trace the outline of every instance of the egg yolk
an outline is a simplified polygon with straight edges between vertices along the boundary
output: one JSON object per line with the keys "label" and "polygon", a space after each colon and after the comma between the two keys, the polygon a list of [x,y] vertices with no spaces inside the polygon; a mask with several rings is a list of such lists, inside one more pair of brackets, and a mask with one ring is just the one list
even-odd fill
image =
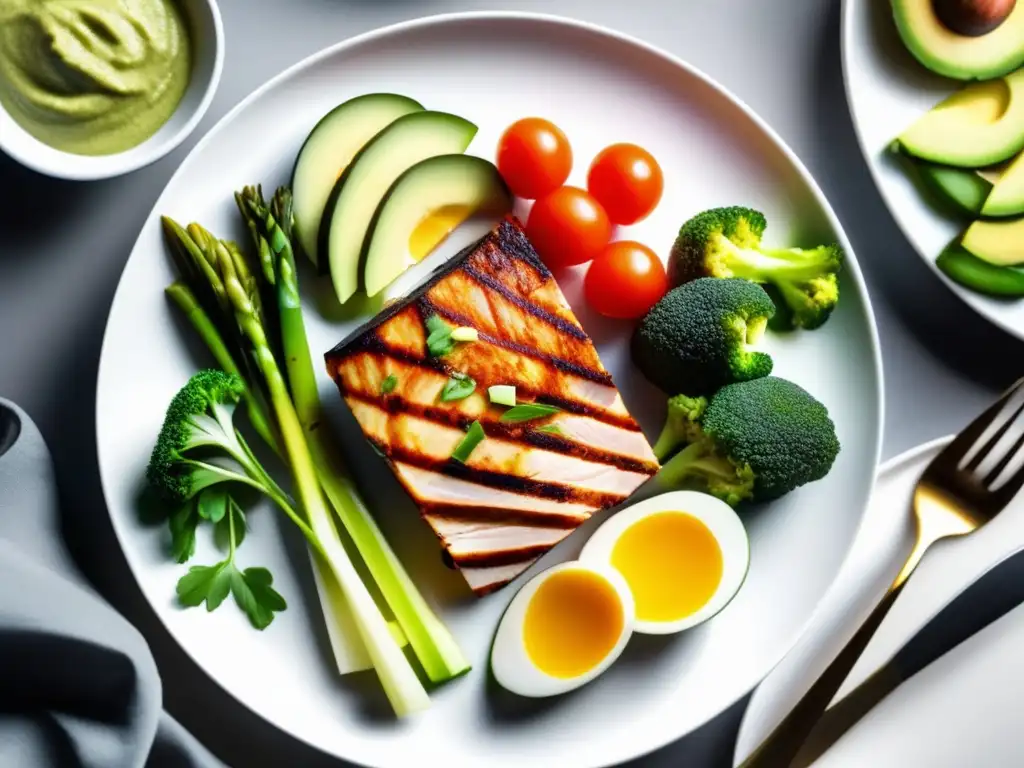
{"label": "egg yolk", "polygon": [[624,624],[623,608],[618,593],[608,581],[597,574],[585,570],[567,569],[553,574],[539,586],[528,605],[525,613],[523,635],[527,654],[539,670],[553,677],[568,678],[579,676],[594,668],[613,650],[621,635]]}
{"label": "egg yolk", "polygon": [[716,592],[722,577],[723,561],[721,549],[713,534],[701,520],[685,512],[665,511],[640,519],[622,533],[612,550],[611,563],[623,576],[630,586],[636,605],[636,619],[649,622],[669,622],[685,618],[702,608]]}

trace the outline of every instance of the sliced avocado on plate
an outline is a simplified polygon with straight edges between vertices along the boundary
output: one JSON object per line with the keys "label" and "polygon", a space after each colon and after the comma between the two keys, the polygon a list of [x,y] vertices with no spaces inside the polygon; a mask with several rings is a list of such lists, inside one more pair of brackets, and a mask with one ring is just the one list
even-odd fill
{"label": "sliced avocado on plate", "polygon": [[978,258],[957,244],[952,244],[940,254],[936,262],[938,268],[955,282],[977,292],[996,297],[1024,297],[1024,270],[1014,267],[998,266]]}
{"label": "sliced avocado on plate", "polygon": [[981,210],[981,215],[989,217],[999,217],[1016,216],[1024,213],[1024,152],[1015,158],[1007,167],[994,185]]}
{"label": "sliced avocado on plate", "polygon": [[970,84],[948,97],[920,118],[902,133],[894,143],[897,148],[914,157],[949,166],[979,168],[996,164],[1009,159],[1024,148],[1024,68],[1002,79]]}
{"label": "sliced avocado on plate", "polygon": [[477,126],[463,118],[443,112],[419,111],[398,118],[382,130],[362,148],[337,181],[328,199],[320,225],[318,250],[329,259],[330,273],[338,301],[343,304],[359,289],[361,259],[367,235],[375,213],[394,182],[410,167],[430,157],[464,152],[477,132]]}
{"label": "sliced avocado on plate", "polygon": [[984,261],[999,266],[1010,266],[1024,264],[1024,217],[1015,219],[999,220],[979,220],[970,225],[964,233],[961,242],[963,249]]}
{"label": "sliced avocado on plate", "polygon": [[984,80],[1003,76],[1024,64],[1024,2],[1018,2],[1006,18],[990,32],[977,36],[957,34],[942,23],[934,8],[934,0],[892,0],[893,17],[902,40],[914,57],[929,69],[941,75],[962,80]]}
{"label": "sliced avocado on plate", "polygon": [[428,158],[411,167],[398,178],[387,192],[374,217],[363,253],[363,275],[365,291],[369,297],[376,295],[414,263],[421,261],[461,223],[474,214],[503,215],[512,209],[513,197],[493,163],[478,157],[455,154]]}
{"label": "sliced avocado on plate", "polygon": [[423,106],[412,99],[400,95],[385,93],[373,93],[353,98],[334,108],[317,122],[299,151],[292,174],[291,182],[296,232],[301,249],[322,271],[326,272],[326,259],[322,265],[318,256],[318,234],[325,205],[338,178],[363,146],[381,130],[401,116],[424,110]]}
{"label": "sliced avocado on plate", "polygon": [[974,218],[980,215],[994,184],[984,175],[976,170],[951,167],[908,158],[919,178],[933,199],[940,204],[957,212]]}

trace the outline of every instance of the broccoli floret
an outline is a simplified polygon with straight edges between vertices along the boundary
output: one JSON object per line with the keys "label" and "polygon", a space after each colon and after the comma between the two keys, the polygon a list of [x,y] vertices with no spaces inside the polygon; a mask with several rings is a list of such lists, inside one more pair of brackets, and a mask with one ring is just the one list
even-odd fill
{"label": "broccoli floret", "polygon": [[634,362],[650,381],[668,393],[709,394],[725,384],[766,376],[771,372],[773,364],[770,355],[751,348],[760,338],[775,309],[773,302],[760,286],[747,280],[702,278],[673,289],[656,304],[638,326],[633,336],[631,349]]}
{"label": "broccoli floret", "polygon": [[664,487],[677,487],[695,482],[731,505],[747,499],[763,501],[779,497],[804,484],[821,479],[829,472],[840,449],[834,426],[825,406],[798,385],[776,376],[726,385],[703,405],[702,398],[672,398],[663,449],[686,445],[663,466],[657,480]]}
{"label": "broccoli floret", "polygon": [[146,472],[147,482],[162,496],[171,501],[187,501],[204,488],[225,481],[250,482],[247,476],[230,467],[212,463],[206,454],[225,454],[245,470],[255,467],[255,462],[233,424],[234,411],[244,391],[242,380],[237,376],[217,370],[205,370],[196,373],[174,397],[169,406]]}
{"label": "broccoli floret", "polygon": [[669,261],[669,276],[672,284],[678,286],[701,277],[736,277],[776,286],[792,315],[792,322],[795,326],[810,329],[819,327],[828,319],[838,302],[839,294],[837,274],[843,261],[843,252],[838,244],[828,244],[808,249],[795,248],[767,249],[762,247],[761,240],[766,224],[764,214],[752,209],[734,206],[704,211],[683,224],[673,246]]}

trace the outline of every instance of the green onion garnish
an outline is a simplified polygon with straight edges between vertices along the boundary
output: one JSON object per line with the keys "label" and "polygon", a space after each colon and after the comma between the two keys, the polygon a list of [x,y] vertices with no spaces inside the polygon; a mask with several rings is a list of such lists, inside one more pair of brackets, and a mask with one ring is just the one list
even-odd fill
{"label": "green onion garnish", "polygon": [[447,402],[464,399],[473,393],[476,387],[476,382],[468,376],[461,373],[453,372],[443,388],[440,397],[441,402]]}
{"label": "green onion garnish", "polygon": [[476,328],[463,326],[454,329],[451,334],[451,339],[457,342],[476,342],[479,338],[479,334]]}
{"label": "green onion garnish", "polygon": [[556,424],[549,424],[538,427],[536,431],[560,436],[564,434],[563,430]]}
{"label": "green onion garnish", "polygon": [[380,389],[382,395],[387,395],[394,391],[397,385],[398,381],[397,377],[393,374],[389,375],[382,381]]}
{"label": "green onion garnish", "polygon": [[466,434],[456,447],[451,456],[452,459],[461,463],[465,463],[472,452],[477,446],[486,436],[484,430],[479,421],[474,421],[470,426]]}
{"label": "green onion garnish", "polygon": [[493,385],[488,388],[488,393],[489,399],[492,404],[513,407],[516,405],[516,388],[512,385]]}
{"label": "green onion garnish", "polygon": [[427,333],[426,343],[429,354],[434,357],[440,357],[451,352],[455,345],[452,335],[453,329],[443,318],[433,313],[424,320]]}
{"label": "green onion garnish", "polygon": [[500,421],[505,422],[523,422],[542,418],[560,412],[560,408],[544,404],[531,403],[517,405],[511,408],[500,417]]}

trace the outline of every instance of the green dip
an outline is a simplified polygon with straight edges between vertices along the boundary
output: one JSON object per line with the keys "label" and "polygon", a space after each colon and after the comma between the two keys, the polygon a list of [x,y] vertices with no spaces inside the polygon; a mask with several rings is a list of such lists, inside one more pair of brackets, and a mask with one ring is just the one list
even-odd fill
{"label": "green dip", "polygon": [[0,104],[21,127],[43,142],[65,152],[87,155],[105,155],[127,150],[152,136],[174,112],[187,86],[191,69],[190,43],[185,20],[174,0],[0,0]]}

